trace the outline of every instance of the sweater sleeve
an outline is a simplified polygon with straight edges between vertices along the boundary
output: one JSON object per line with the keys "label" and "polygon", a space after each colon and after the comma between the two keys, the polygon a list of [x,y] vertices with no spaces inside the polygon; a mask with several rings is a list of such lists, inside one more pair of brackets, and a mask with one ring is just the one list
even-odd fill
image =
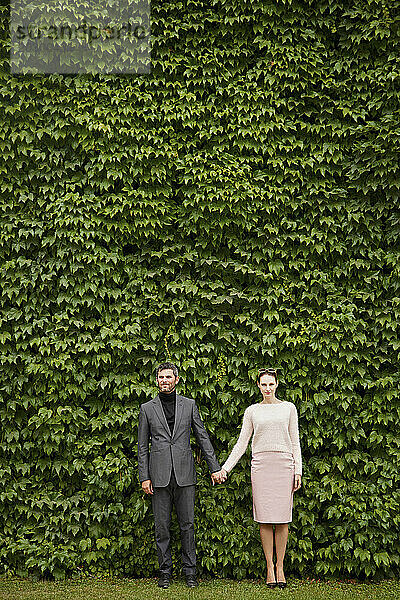
{"label": "sweater sleeve", "polygon": [[253,424],[250,411],[250,406],[245,411],[241,431],[239,437],[230,454],[228,458],[222,467],[225,471],[230,472],[242,456],[246,450],[250,439],[253,432]]}
{"label": "sweater sleeve", "polygon": [[292,404],[290,415],[289,424],[289,433],[292,447],[292,451],[295,463],[295,474],[302,475],[302,460],[300,442],[299,438],[298,421],[298,417],[297,410],[294,404]]}

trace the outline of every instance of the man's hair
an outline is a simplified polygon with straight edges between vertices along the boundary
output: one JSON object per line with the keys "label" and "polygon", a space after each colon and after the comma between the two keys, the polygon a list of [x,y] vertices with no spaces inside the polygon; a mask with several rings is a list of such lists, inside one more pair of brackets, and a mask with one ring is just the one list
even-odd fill
{"label": "man's hair", "polygon": [[156,369],[156,379],[158,376],[159,372],[166,369],[170,369],[173,371],[173,375],[176,377],[178,377],[178,369],[175,364],[174,364],[170,362],[164,362],[166,363],[161,363]]}

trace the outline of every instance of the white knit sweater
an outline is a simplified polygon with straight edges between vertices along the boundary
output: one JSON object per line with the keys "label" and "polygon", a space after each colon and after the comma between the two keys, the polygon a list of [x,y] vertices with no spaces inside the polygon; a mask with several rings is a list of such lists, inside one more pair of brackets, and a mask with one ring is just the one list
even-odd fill
{"label": "white knit sweater", "polygon": [[291,401],[280,401],[276,404],[258,403],[250,405],[245,411],[240,435],[228,458],[222,468],[229,472],[234,467],[246,450],[252,434],[252,453],[268,451],[292,452],[295,464],[295,474],[302,474],[302,462],[298,428],[298,419],[296,407]]}

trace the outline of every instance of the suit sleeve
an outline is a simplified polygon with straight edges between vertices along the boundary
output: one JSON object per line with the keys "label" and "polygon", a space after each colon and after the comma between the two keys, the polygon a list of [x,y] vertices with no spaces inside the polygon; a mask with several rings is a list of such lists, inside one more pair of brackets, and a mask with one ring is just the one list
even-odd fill
{"label": "suit sleeve", "polygon": [[151,438],[149,424],[145,411],[142,406],[139,413],[138,432],[138,466],[140,483],[150,479],[149,468],[149,443]]}
{"label": "suit sleeve", "polygon": [[196,403],[193,404],[192,419],[192,427],[197,441],[203,453],[211,473],[219,471],[221,467],[217,459],[212,445],[209,437],[206,431],[200,416]]}

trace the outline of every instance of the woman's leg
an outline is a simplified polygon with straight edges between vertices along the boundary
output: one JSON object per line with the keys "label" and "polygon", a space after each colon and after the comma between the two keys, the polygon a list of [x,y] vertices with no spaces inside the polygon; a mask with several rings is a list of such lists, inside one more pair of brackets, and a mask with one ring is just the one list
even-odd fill
{"label": "woman's leg", "polygon": [[267,583],[275,582],[274,566],[273,559],[273,544],[274,540],[273,525],[270,524],[260,523],[260,535],[263,549],[267,565]]}
{"label": "woman's leg", "polygon": [[277,581],[284,582],[286,581],[283,568],[283,564],[286,548],[288,536],[288,523],[283,523],[281,524],[275,524],[275,536],[276,556],[277,560],[276,565],[277,577]]}

